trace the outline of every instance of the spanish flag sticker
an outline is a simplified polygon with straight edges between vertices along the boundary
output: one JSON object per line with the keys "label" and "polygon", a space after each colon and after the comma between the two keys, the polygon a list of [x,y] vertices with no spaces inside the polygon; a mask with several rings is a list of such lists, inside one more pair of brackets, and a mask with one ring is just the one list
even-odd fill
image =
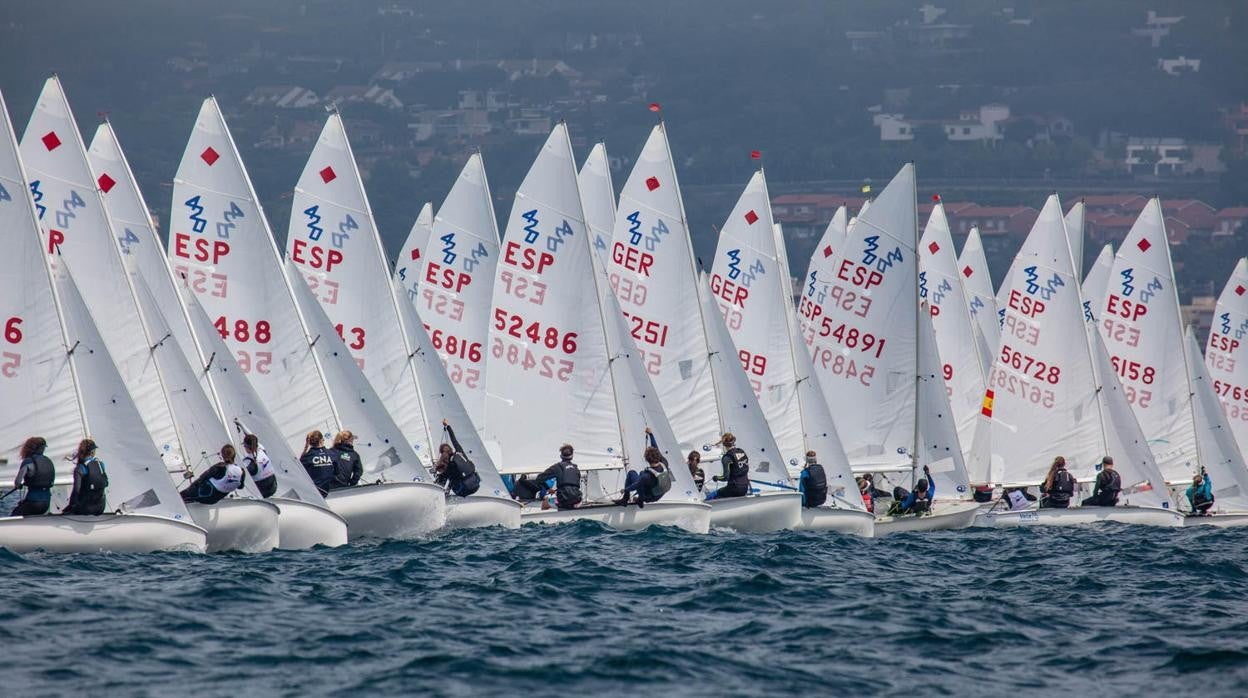
{"label": "spanish flag sticker", "polygon": [[995,394],[993,390],[989,389],[986,392],[982,402],[981,414],[986,417],[991,418],[993,410],[994,396]]}

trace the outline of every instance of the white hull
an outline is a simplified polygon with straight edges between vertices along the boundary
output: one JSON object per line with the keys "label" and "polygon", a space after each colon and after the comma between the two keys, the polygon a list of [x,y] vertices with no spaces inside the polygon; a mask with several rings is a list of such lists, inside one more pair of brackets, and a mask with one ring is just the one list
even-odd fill
{"label": "white hull", "polygon": [[234,551],[249,553],[269,552],[278,546],[279,538],[279,507],[262,500],[237,498],[226,498],[214,504],[187,503],[187,508],[195,524],[207,531],[207,553]]}
{"label": "white hull", "polygon": [[486,496],[470,496],[466,498],[447,494],[446,499],[446,527],[451,529],[499,526],[509,529],[519,528],[521,521],[521,504],[509,498]]}
{"label": "white hull", "polygon": [[801,523],[801,492],[787,491],[770,492],[740,497],[707,500],[711,506],[710,523],[713,527],[729,528],[746,533],[770,532],[795,528]]}
{"label": "white hull", "polygon": [[297,500],[277,497],[266,500],[280,508],[278,549],[293,550],[307,549],[319,545],[330,547],[336,547],[347,544],[348,538],[348,528],[345,520],[327,508]]}
{"label": "white hull", "polygon": [[522,510],[522,522],[527,523],[558,524],[581,520],[596,521],[617,530],[640,530],[653,525],[673,526],[695,533],[707,533],[711,524],[711,507],[706,504],[697,502],[672,502],[661,501],[646,504],[644,508],[636,506],[596,505],[568,510],[547,509],[542,511],[536,504],[527,506]]}
{"label": "white hull", "polygon": [[1066,509],[1035,509],[1020,511],[988,511],[979,514],[975,521],[975,526],[1003,528],[1025,526],[1076,526],[1111,521],[1121,523],[1165,527],[1179,527],[1184,525],[1184,518],[1181,512],[1151,507],[1116,506],[1112,507],[1073,507]]}
{"label": "white hull", "polygon": [[983,505],[976,502],[954,501],[935,501],[931,513],[923,516],[879,517],[875,522],[875,535],[886,535],[891,533],[963,529],[972,526]]}
{"label": "white hull", "polygon": [[98,552],[139,553],[173,550],[205,552],[207,547],[206,532],[192,523],[160,517],[137,514],[107,514],[102,516],[57,515],[0,518],[0,546],[19,553],[39,550],[62,553],[94,553]]}
{"label": "white hull", "polygon": [[844,508],[822,507],[802,508],[799,529],[804,530],[835,531],[841,533],[866,537],[872,537],[874,533],[875,518],[871,513]]}
{"label": "white hull", "polygon": [[1228,528],[1244,526],[1248,526],[1248,513],[1242,512],[1216,512],[1208,516],[1184,516],[1183,527],[1209,526],[1223,528]]}
{"label": "white hull", "polygon": [[363,538],[390,539],[411,538],[430,533],[442,527],[446,520],[446,507],[443,489],[431,483],[406,482],[364,485],[331,491],[325,499],[331,510],[347,521],[349,540],[358,540]]}

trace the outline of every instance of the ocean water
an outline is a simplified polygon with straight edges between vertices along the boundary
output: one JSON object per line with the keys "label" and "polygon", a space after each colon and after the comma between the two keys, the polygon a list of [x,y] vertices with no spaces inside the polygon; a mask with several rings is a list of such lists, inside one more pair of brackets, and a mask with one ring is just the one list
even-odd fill
{"label": "ocean water", "polygon": [[0,695],[621,695],[988,695],[1019,694],[1246,695],[1248,687],[1248,530],[1154,529],[1106,524],[1081,529],[967,530],[861,540],[811,531],[748,536],[723,531],[701,536],[661,529],[624,533],[581,522],[559,527],[454,531],[422,540],[259,555],[17,555],[0,551],[2,669]]}

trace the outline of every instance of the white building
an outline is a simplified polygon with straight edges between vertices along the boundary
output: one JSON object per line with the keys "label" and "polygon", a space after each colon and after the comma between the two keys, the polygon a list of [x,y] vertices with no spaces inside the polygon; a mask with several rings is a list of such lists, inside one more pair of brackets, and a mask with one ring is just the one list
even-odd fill
{"label": "white building", "polygon": [[880,113],[873,116],[873,122],[880,130],[880,141],[913,141],[916,128],[934,125],[942,130],[949,141],[992,141],[1001,140],[1004,136],[1004,124],[1010,117],[1010,110],[1007,104],[988,104],[982,106],[977,110],[965,111],[955,120],[942,120],[932,121],[908,119],[901,114]]}
{"label": "white building", "polygon": [[1150,174],[1154,176],[1171,175],[1181,173],[1191,158],[1191,153],[1185,140],[1181,138],[1142,138],[1132,137],[1127,141],[1125,162],[1128,172],[1135,174]]}

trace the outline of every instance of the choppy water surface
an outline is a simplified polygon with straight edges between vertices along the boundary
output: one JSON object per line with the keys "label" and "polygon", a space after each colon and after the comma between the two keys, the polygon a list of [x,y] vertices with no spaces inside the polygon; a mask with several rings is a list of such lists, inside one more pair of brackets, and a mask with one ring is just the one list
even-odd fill
{"label": "choppy water surface", "polygon": [[588,523],[548,528],[458,531],[419,541],[267,555],[14,555],[0,550],[0,578],[8,594],[0,614],[6,695],[404,694],[722,695],[815,693],[888,694],[1114,693],[1243,695],[1248,677],[1248,531],[1144,529],[1110,524],[1076,530],[963,531],[860,540],[819,533],[697,536],[663,529],[619,534]]}

